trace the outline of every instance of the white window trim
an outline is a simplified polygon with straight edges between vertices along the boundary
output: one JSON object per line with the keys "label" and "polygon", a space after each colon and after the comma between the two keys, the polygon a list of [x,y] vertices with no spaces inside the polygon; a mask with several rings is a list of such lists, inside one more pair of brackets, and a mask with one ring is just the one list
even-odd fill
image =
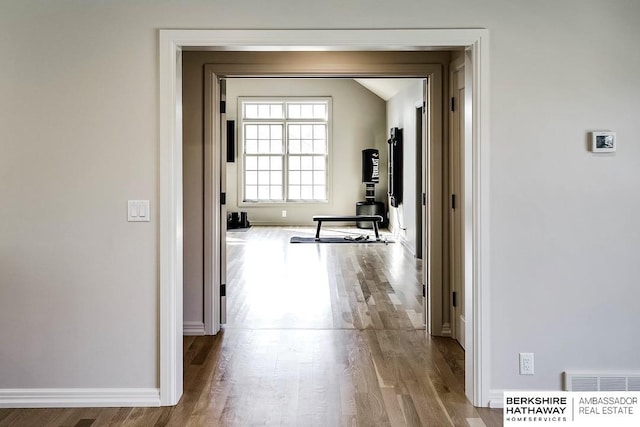
{"label": "white window trim", "polygon": [[[329,96],[239,96],[237,100],[237,142],[238,146],[237,167],[237,207],[269,208],[302,205],[306,206],[315,205],[328,205],[332,203],[333,189],[332,181],[333,155],[333,98]],[[287,102],[297,101],[306,102],[322,101],[327,103],[327,145],[325,186],[326,200],[289,200],[277,201],[245,200],[245,180],[244,125],[244,119],[243,102],[266,102],[270,101]],[[288,139],[283,158],[283,195],[288,196],[288,164],[287,159]],[[263,121],[267,124],[271,119],[249,119],[246,121]],[[300,119],[301,122],[313,122],[313,119]],[[282,119],[285,124],[284,134],[287,134],[286,119]]]}

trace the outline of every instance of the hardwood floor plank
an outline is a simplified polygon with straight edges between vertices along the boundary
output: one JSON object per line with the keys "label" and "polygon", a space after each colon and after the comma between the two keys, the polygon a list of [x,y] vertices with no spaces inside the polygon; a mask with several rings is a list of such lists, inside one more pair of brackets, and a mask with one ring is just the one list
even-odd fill
{"label": "hardwood floor plank", "polygon": [[501,426],[503,425],[503,414],[502,410],[498,409],[484,408],[475,408],[476,412],[479,414],[480,418],[484,423],[486,427]]}
{"label": "hardwood floor plank", "polygon": [[467,420],[466,421],[469,426],[470,427],[486,427],[486,425],[481,418],[467,418]]}
{"label": "hardwood floor plank", "polygon": [[401,404],[401,410],[403,414],[405,425],[410,426],[420,426],[421,422],[419,416],[415,407],[413,401],[410,396],[406,395],[401,395],[397,397]]}
{"label": "hardwood floor plank", "polygon": [[9,409],[7,416],[0,420],[0,426],[7,427],[11,426],[22,427],[39,427],[48,424],[50,419],[55,419],[57,427],[61,425],[61,421],[67,418],[72,412],[72,411],[64,409]]}
{"label": "hardwood floor plank", "polygon": [[408,425],[406,419],[402,410],[400,404],[396,390],[394,387],[389,387],[381,389],[381,394],[384,402],[385,410],[391,426],[403,426]]}

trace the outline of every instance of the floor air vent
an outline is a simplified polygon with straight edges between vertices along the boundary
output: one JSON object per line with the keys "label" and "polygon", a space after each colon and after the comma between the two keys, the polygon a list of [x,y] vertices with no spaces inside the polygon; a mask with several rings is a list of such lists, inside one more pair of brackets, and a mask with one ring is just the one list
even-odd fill
{"label": "floor air vent", "polygon": [[640,391],[640,372],[630,373],[611,373],[605,372],[601,373],[593,372],[564,372],[564,391],[581,391],[585,392],[592,391]]}

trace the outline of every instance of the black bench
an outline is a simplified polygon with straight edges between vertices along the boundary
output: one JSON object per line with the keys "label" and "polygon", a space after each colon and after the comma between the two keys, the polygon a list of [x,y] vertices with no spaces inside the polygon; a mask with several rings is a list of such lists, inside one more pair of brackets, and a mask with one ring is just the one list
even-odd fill
{"label": "black bench", "polygon": [[322,222],[350,222],[369,221],[373,224],[373,228],[375,233],[376,241],[380,240],[378,224],[380,222],[384,219],[379,215],[345,215],[341,216],[333,215],[317,215],[312,217],[314,221],[318,222],[315,240],[320,240],[320,233]]}

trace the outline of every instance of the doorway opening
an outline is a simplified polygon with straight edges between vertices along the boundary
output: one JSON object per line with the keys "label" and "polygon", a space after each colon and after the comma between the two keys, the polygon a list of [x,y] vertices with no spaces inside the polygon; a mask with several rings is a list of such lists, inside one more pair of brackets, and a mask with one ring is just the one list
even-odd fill
{"label": "doorway opening", "polygon": [[225,30],[160,30],[160,41],[160,275],[160,392],[162,405],[174,405],[182,394],[182,352],[179,344],[182,333],[181,291],[182,287],[182,203],[181,176],[182,138],[179,130],[182,126],[181,101],[181,57],[183,49],[209,47],[215,50],[250,50],[257,47],[261,50],[281,51],[288,50],[359,50],[366,49],[399,51],[457,47],[468,48],[472,58],[469,74],[473,79],[473,139],[464,147],[464,182],[470,193],[465,195],[465,242],[469,242],[470,257],[465,258],[465,282],[470,281],[473,294],[468,296],[473,303],[465,308],[471,315],[467,317],[468,336],[465,389],[467,395],[475,405],[486,406],[489,401],[489,355],[488,314],[484,309],[488,296],[486,285],[489,276],[487,196],[488,192],[488,95],[489,91],[487,47],[488,31],[483,29],[457,30],[417,30],[251,30],[247,31]]}
{"label": "doorway opening", "polygon": [[[420,233],[413,227],[416,208],[397,209],[389,206],[387,195],[387,142],[390,127],[406,127],[406,162],[419,156],[419,163],[406,168],[407,192],[423,177],[422,145],[426,144],[422,130],[414,135],[414,129],[424,122],[413,123],[414,117],[406,112],[418,101],[423,106],[426,86],[422,79],[408,78],[277,78],[262,76],[258,78],[225,77],[226,100],[225,119],[235,125],[235,159],[227,164],[226,208],[228,212],[244,212],[253,225],[264,226],[241,231],[227,230],[227,279],[226,283],[227,327],[344,328],[364,329],[378,327],[424,328],[425,311],[422,288],[426,282],[421,263],[412,259],[418,251],[415,240],[408,241],[404,224],[408,222],[412,238]],[[328,201],[317,203],[285,202],[284,190],[291,179],[300,180],[298,169],[286,173],[290,161],[300,162],[298,142],[294,139],[290,148],[285,140],[289,131],[286,125],[281,129],[276,118],[244,120],[242,103],[252,106],[255,101],[274,108],[278,117],[283,113],[280,102],[302,102],[319,94],[331,97],[330,133],[320,146],[328,151],[327,169],[321,168],[322,175],[326,174]],[[355,249],[344,246],[289,245],[289,237],[302,235],[313,236],[315,229],[309,225],[312,216],[318,214],[355,214],[357,201],[365,199],[365,186],[361,179],[361,151],[373,148],[380,151],[380,178],[375,195],[377,202],[390,209],[384,212],[384,224],[391,217],[391,231],[383,230],[383,238],[396,242],[377,247],[368,244]],[[276,169],[258,173],[277,190],[283,201],[246,201],[242,193],[245,185],[252,187],[257,174],[243,169],[245,157],[253,162],[253,157],[269,159]],[[324,226],[323,234],[355,239],[363,235],[375,239],[368,223],[346,228],[343,223],[339,228]],[[247,133],[260,130],[275,132],[276,137],[261,155],[249,137],[249,147],[244,147],[243,139]],[[311,138],[312,124],[290,125],[297,132],[307,127]],[[391,272],[406,271],[403,281],[395,280]],[[413,256],[408,258],[401,253],[407,246]],[[318,140],[315,147],[308,147],[317,156]],[[343,264],[351,257],[351,269]],[[370,261],[360,266],[362,257]],[[397,221],[401,214],[409,217]],[[292,161],[286,158],[290,150]],[[244,267],[238,264],[244,258]]]}
{"label": "doorway opening", "polygon": [[[427,211],[432,210],[436,229],[442,230],[442,179],[443,98],[444,94],[443,65],[449,58],[449,53],[388,52],[185,52],[183,60],[184,64],[191,63],[190,69],[198,72],[185,77],[185,82],[202,81],[201,73],[204,66],[204,160],[205,210],[204,214],[205,328],[210,334],[220,329],[220,320],[217,315],[207,317],[207,313],[223,313],[227,287],[225,264],[225,247],[222,246],[228,208],[239,196],[227,186],[226,161],[226,145],[219,142],[226,140],[226,118],[235,109],[233,100],[227,100],[227,84],[233,81],[253,81],[268,78],[272,85],[288,86],[293,81],[349,82],[355,86],[354,79],[361,85],[393,81],[407,87],[409,95],[405,93],[400,97],[400,105],[390,107],[386,126],[384,115],[378,120],[379,130],[375,132],[365,129],[366,141],[357,141],[364,149],[370,141],[382,146],[388,146],[389,127],[403,126],[408,136],[415,128],[412,106],[417,102],[424,105],[429,118],[423,120],[423,147],[416,149],[415,135],[411,135],[404,154],[405,185],[409,195],[391,209],[388,218],[399,242],[410,247],[415,255],[415,219],[404,219],[415,215],[417,205],[423,209],[423,217],[428,218]],[[435,233],[431,241],[428,234],[422,245],[433,244],[433,249],[427,252],[431,258],[425,263],[422,294],[426,299],[424,306],[433,315],[427,316],[427,330],[433,335],[447,335],[449,321],[443,317],[448,311],[443,306],[442,234]],[[302,221],[307,222],[313,214],[345,214],[354,208],[353,203],[360,198],[361,184],[348,186],[341,178],[335,178],[331,174],[327,177],[343,192],[350,186],[356,193],[347,199],[351,205],[336,212],[337,201],[331,201],[323,206],[324,212],[308,212]],[[425,181],[424,189],[432,179],[435,188],[424,205],[410,195],[416,192],[410,188],[415,182],[418,168]],[[333,157],[335,162],[347,160],[343,165],[333,165],[343,173],[351,168],[353,174],[360,176],[359,153],[357,149],[356,167],[352,164],[355,153],[351,153],[351,164],[348,155]],[[364,110],[355,126],[362,126],[363,118],[373,116],[366,109],[368,102],[361,102],[335,115],[342,119],[352,110]],[[353,146],[347,126],[336,134],[345,139],[338,145]],[[423,168],[415,163],[416,152],[421,152]],[[389,103],[398,104],[395,96]],[[430,287],[431,277],[436,283]],[[279,215],[280,205],[275,213]]]}

